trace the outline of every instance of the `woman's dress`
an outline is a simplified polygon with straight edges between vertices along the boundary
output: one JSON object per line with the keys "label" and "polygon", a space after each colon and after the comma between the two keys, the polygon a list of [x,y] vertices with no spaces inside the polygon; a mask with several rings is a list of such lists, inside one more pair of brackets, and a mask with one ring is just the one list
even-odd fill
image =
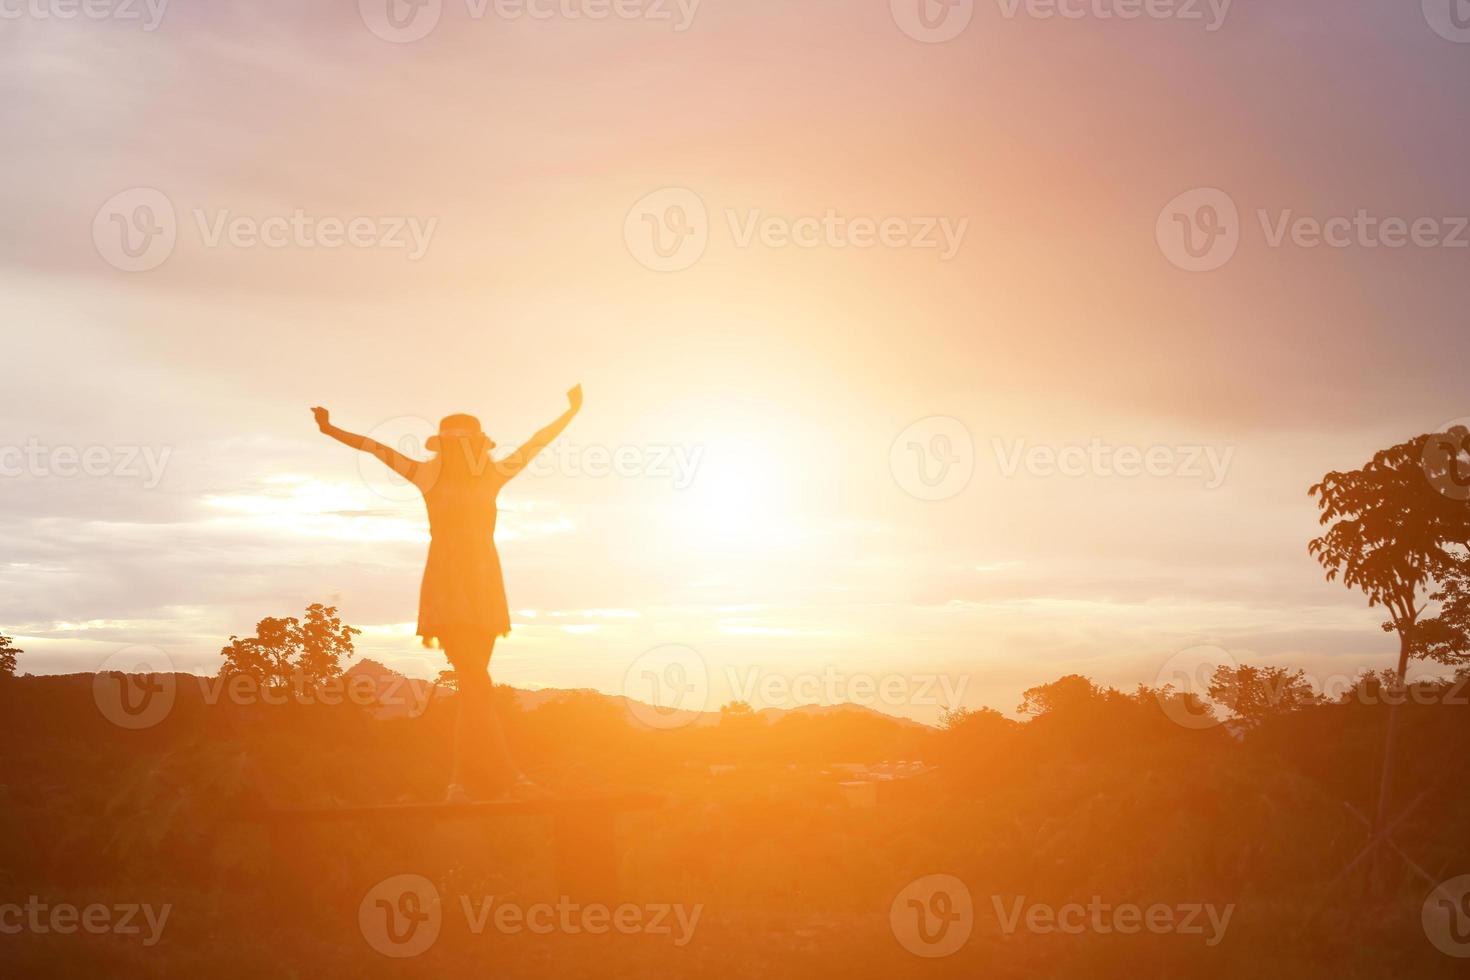
{"label": "woman's dress", "polygon": [[495,638],[509,634],[511,625],[501,565],[494,541],[497,512],[497,496],[507,479],[495,465],[486,465],[481,472],[456,472],[443,466],[442,459],[437,457],[416,466],[410,478],[422,493],[428,512],[431,540],[421,587],[417,632],[426,646],[488,652]]}

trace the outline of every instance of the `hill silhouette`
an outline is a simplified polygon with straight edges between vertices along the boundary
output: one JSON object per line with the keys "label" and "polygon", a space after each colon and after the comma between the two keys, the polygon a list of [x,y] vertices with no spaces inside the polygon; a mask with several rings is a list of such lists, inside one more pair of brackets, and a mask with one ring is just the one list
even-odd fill
{"label": "hill silhouette", "polygon": [[[724,976],[738,950],[748,975],[907,975],[916,961],[893,941],[886,918],[890,900],[906,883],[943,869],[969,883],[976,896],[976,936],[941,968],[943,974],[1133,976],[1144,961],[1159,975],[1452,976],[1452,962],[1424,941],[1413,901],[1380,902],[1365,919],[1334,879],[1366,834],[1347,807],[1371,808],[1386,707],[1357,700],[1292,709],[1233,736],[1220,726],[1194,731],[1171,722],[1154,698],[1064,684],[1081,698],[1056,700],[1025,723],[979,712],[952,717],[944,729],[925,729],[863,711],[788,712],[769,724],[708,724],[661,732],[630,725],[616,700],[587,692],[535,692],[507,714],[510,740],[540,780],[560,793],[650,791],[666,797],[667,809],[623,819],[621,867],[631,896],[704,906],[695,941],[677,950],[644,936],[608,946],[567,934],[527,942],[447,930],[417,965],[441,975],[475,975],[490,960],[511,976],[547,969],[621,976],[676,969],[681,976]],[[263,802],[332,805],[436,799],[445,774],[434,766],[453,733],[450,711],[380,718],[362,705],[210,703],[197,684],[181,684],[169,716],[146,730],[122,731],[96,710],[92,675],[19,677],[0,686],[0,720],[7,753],[0,860],[6,897],[65,893],[158,896],[176,909],[157,950],[32,935],[7,944],[12,964],[75,972],[105,963],[113,972],[163,976],[206,967],[223,977],[287,971],[303,961],[376,972],[383,963],[363,942],[352,913],[371,882],[413,867],[451,894],[550,896],[554,858],[541,825],[531,818],[503,820],[492,837],[460,824],[387,836],[369,824],[271,834],[242,817]],[[1427,867],[1447,873],[1470,862],[1461,828],[1470,820],[1470,761],[1447,747],[1467,744],[1470,708],[1440,693],[1404,709],[1404,786],[1429,792],[1397,835]],[[1043,901],[1188,902],[1235,906],[1219,945],[1155,935],[1125,946],[1114,937],[1004,933],[989,896]],[[906,760],[924,771],[863,803],[843,787]],[[1413,897],[1420,886],[1406,873],[1394,887]]]}

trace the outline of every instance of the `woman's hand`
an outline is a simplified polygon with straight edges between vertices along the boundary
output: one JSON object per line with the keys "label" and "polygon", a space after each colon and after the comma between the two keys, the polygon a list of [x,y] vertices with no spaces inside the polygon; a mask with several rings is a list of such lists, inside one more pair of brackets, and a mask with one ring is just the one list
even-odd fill
{"label": "woman's hand", "polygon": [[323,433],[327,433],[331,426],[329,418],[329,413],[327,409],[318,406],[312,408],[312,412],[319,429]]}
{"label": "woman's hand", "polygon": [[582,406],[583,400],[582,386],[578,384],[568,391],[567,395],[571,411],[574,413],[578,412]]}

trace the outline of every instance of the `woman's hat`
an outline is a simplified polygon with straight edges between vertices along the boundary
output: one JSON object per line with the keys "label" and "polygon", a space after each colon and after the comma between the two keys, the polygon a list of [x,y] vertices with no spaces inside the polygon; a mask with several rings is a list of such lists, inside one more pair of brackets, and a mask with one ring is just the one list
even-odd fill
{"label": "woman's hat", "polygon": [[455,414],[443,418],[440,423],[438,434],[429,438],[425,444],[428,451],[437,453],[441,451],[444,440],[449,439],[468,441],[482,441],[487,444],[485,448],[495,448],[495,443],[484,433],[479,420],[475,416],[467,414]]}

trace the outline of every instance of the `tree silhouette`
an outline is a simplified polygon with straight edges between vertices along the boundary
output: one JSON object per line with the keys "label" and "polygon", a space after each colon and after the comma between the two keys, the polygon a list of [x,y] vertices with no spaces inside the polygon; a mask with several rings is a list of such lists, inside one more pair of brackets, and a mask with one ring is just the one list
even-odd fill
{"label": "tree silhouette", "polygon": [[1105,692],[1085,676],[1071,674],[1049,683],[1030,688],[1023,692],[1023,702],[1017,707],[1020,713],[1033,717],[1040,717],[1050,714],[1072,715],[1091,706],[1105,696]]}
{"label": "tree silhouette", "polygon": [[340,676],[342,659],[353,655],[353,637],[362,631],[340,623],[336,607],[313,604],[306,609],[304,622],[294,617],[284,618],[267,617],[258,622],[255,635],[244,639],[232,636],[228,645],[221,650],[225,661],[220,670],[221,679],[245,675],[269,690],[279,690],[295,684],[315,687]]}
{"label": "tree silhouette", "polygon": [[960,707],[940,709],[940,730],[947,732],[961,732],[985,728],[1008,727],[1014,724],[998,711],[987,706],[976,709],[967,709]]}
{"label": "tree silhouette", "polygon": [[736,700],[723,705],[719,708],[722,723],[728,721],[737,722],[754,718],[754,709],[748,702]]}
{"label": "tree silhouette", "polygon": [[1438,589],[1430,594],[1430,599],[1439,603],[1439,615],[1421,620],[1417,625],[1412,639],[1416,655],[1451,666],[1463,666],[1470,663],[1470,563],[1457,547],[1457,561],[1447,566],[1441,565],[1434,570],[1433,575],[1438,584]]}
{"label": "tree silhouette", "polygon": [[18,655],[25,652],[13,646],[13,638],[0,634],[0,677],[13,677],[16,671]]}
{"label": "tree silhouette", "polygon": [[[1463,454],[1457,449],[1466,430],[1459,426],[1446,433],[1426,434],[1377,453],[1363,468],[1347,472],[1330,472],[1308,491],[1319,503],[1321,525],[1331,525],[1326,533],[1309,543],[1309,551],[1325,569],[1328,581],[1340,578],[1345,586],[1365,592],[1371,606],[1383,606],[1389,615],[1383,629],[1398,633],[1401,644],[1396,676],[1402,684],[1410,658],[1432,655],[1427,636],[1418,629],[1427,604],[1440,594],[1427,592],[1436,581],[1454,581],[1455,569],[1464,569],[1464,547],[1470,543],[1470,502],[1456,489],[1462,485]],[[1444,633],[1464,621],[1439,616],[1434,631],[1438,645],[1454,644],[1454,637]],[[1455,452],[1446,451],[1447,444],[1457,447]]]}
{"label": "tree silhouette", "polygon": [[1211,699],[1232,711],[1251,725],[1258,725],[1269,718],[1318,704],[1323,699],[1313,690],[1302,670],[1291,671],[1283,667],[1262,667],[1220,665],[1212,676],[1208,691]]}
{"label": "tree silhouette", "polygon": [[[1309,551],[1325,569],[1328,581],[1340,578],[1345,586],[1365,592],[1371,607],[1382,605],[1389,614],[1383,630],[1398,633],[1400,648],[1394,679],[1401,692],[1411,658],[1445,656],[1464,650],[1466,624],[1460,599],[1470,527],[1470,431],[1459,425],[1444,432],[1426,434],[1381,451],[1359,470],[1329,473],[1308,491],[1318,502],[1321,524],[1330,526],[1325,534],[1310,542]],[[1390,707],[1372,844],[1376,866],[1379,839],[1387,820],[1393,782],[1400,698],[1395,696]],[[1437,600],[1443,604],[1439,615],[1425,619],[1426,608]]]}

